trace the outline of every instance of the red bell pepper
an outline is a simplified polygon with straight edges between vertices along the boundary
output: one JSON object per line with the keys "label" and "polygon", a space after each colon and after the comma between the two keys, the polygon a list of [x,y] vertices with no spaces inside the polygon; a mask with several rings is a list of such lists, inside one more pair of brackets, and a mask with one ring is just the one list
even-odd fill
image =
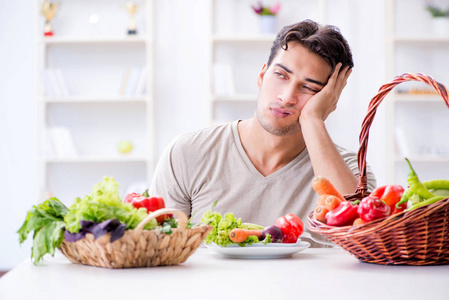
{"label": "red bell pepper", "polygon": [[304,231],[304,226],[302,220],[297,216],[293,214],[287,214],[287,215],[280,217],[275,221],[274,226],[279,227],[282,231],[284,238],[283,243],[296,243],[299,237]]}
{"label": "red bell pepper", "polygon": [[[146,190],[143,194],[133,193],[129,193],[125,198],[123,202],[130,203],[137,209],[142,207],[146,209],[148,213],[153,212],[157,210],[165,207],[165,203],[162,197],[158,196],[149,196]],[[164,215],[156,217],[158,224],[162,224],[166,219],[172,218],[171,214],[167,215]]]}
{"label": "red bell pepper", "polygon": [[362,199],[359,205],[357,212],[359,216],[364,222],[368,222],[391,215],[391,208],[385,202],[381,201],[378,197],[370,195]]}
{"label": "red bell pepper", "polygon": [[358,205],[354,203],[354,204],[349,201],[343,201],[339,206],[328,212],[325,216],[327,225],[334,226],[338,226],[353,225],[354,220],[358,218],[357,209],[358,209]]}
{"label": "red bell pepper", "polygon": [[378,198],[389,206],[391,210],[391,212],[395,213],[403,211],[406,207],[406,203],[405,203],[398,208],[395,207],[396,205],[400,200],[404,192],[404,188],[400,185],[387,185],[376,188],[370,195]]}

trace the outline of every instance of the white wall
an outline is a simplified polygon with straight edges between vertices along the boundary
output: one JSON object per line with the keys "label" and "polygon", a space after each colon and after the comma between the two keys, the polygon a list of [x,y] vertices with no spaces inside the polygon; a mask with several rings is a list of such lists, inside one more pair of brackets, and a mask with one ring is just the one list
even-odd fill
{"label": "white wall", "polygon": [[[26,1],[0,0],[0,57],[2,62],[0,66],[0,200],[0,270],[12,268],[30,255],[30,240],[19,248],[17,231],[24,219],[27,211],[35,203],[36,183],[36,167],[35,110],[34,75],[33,7]],[[207,0],[159,0],[156,16],[156,63],[154,76],[155,82],[157,146],[159,153],[174,136],[204,127],[208,124],[207,83],[208,40]],[[384,81],[383,6],[376,1],[369,2],[353,0],[333,0],[329,12],[329,22],[339,26],[352,46],[356,66],[337,110],[328,123],[329,129],[336,143],[357,151],[360,126],[370,100]],[[368,152],[368,160],[378,176],[378,183],[383,184],[385,176],[384,152],[373,146]],[[371,130],[370,142],[379,145],[383,145],[384,122],[382,110],[380,111]]]}
{"label": "white wall", "polygon": [[26,211],[35,203],[36,183],[36,162],[35,115],[34,87],[33,80],[34,76],[33,25],[33,18],[32,5],[27,1],[9,1],[1,0],[0,5],[0,56],[1,61],[0,66],[0,240],[0,270],[13,267],[30,254],[30,242],[19,248],[17,230],[25,218]]}

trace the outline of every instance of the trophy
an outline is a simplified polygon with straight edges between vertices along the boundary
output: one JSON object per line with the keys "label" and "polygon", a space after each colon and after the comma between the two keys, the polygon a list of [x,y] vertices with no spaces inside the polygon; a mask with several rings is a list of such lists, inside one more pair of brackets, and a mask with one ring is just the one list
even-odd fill
{"label": "trophy", "polygon": [[128,12],[130,15],[130,20],[128,28],[128,35],[133,35],[137,34],[136,23],[135,19],[135,15],[137,8],[137,4],[133,2],[129,2],[126,4],[126,8]]}
{"label": "trophy", "polygon": [[53,36],[52,28],[51,27],[50,20],[53,19],[57,11],[57,4],[48,1],[44,1],[42,5],[42,13],[46,21],[45,20],[44,31],[44,36]]}

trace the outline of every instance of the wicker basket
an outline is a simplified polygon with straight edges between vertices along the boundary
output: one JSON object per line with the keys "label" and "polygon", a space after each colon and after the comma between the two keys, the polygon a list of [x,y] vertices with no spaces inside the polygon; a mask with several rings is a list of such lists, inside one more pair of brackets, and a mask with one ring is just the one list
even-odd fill
{"label": "wicker basket", "polygon": [[[350,226],[337,227],[329,226],[316,220],[312,212],[308,217],[308,227],[310,231],[321,234],[331,241],[337,244],[352,254],[358,259],[365,262],[380,264],[429,265],[449,264],[449,198],[410,211],[396,214],[387,218],[378,220],[354,227]],[[396,77],[393,81],[382,86],[377,94],[370,102],[367,114],[363,122],[359,138],[360,146],[358,153],[358,166],[360,174],[357,188],[354,194],[346,195],[347,200],[361,199],[367,195],[366,164],[366,155],[369,131],[378,106],[387,94],[398,84],[407,81],[421,81],[433,87],[449,107],[448,92],[445,86],[435,81],[432,77],[420,73],[416,74],[406,74]]]}
{"label": "wicker basket", "polygon": [[[187,217],[183,212],[173,209],[167,208],[158,210],[150,214],[133,230],[126,230],[123,237],[111,243],[109,233],[95,240],[93,234],[86,234],[86,237],[75,242],[68,242],[64,241],[60,246],[60,250],[72,263],[90,265],[100,267],[113,268],[147,267],[173,265],[185,262],[189,256],[193,254],[201,243],[212,229],[212,226],[202,225],[189,230],[186,227],[188,221]],[[173,214],[177,216],[178,220],[178,228],[173,230],[173,234],[167,235],[157,230],[143,230],[144,226],[152,219],[165,214]]]}

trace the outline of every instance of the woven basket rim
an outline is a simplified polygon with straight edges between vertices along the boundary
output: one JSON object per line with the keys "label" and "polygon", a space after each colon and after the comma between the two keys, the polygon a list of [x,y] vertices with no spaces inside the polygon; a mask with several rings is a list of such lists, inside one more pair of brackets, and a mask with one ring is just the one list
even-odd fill
{"label": "woven basket rim", "polygon": [[178,218],[178,228],[183,229],[187,229],[188,221],[187,215],[183,212],[177,209],[171,208],[162,208],[164,209],[159,209],[149,214],[136,226],[135,230],[141,231],[144,230],[144,226],[151,220],[154,219],[159,216],[169,214],[173,214],[177,216]]}
{"label": "woven basket rim", "polygon": [[[120,238],[112,242],[110,240],[110,232],[96,239],[92,233],[87,233],[84,238],[76,241],[70,242],[63,240],[59,248],[63,255],[67,257],[72,263],[112,268],[149,267],[163,265],[170,265],[182,263],[191,255],[195,252],[198,247],[213,228],[212,226],[204,224],[199,224],[189,228],[178,223],[178,228],[173,228],[172,233],[168,234],[161,231],[159,226],[153,229],[144,229],[145,222],[142,222],[142,228],[138,228],[125,230],[124,235]],[[164,210],[159,214],[173,213],[173,210]]]}
{"label": "woven basket rim", "polygon": [[402,222],[405,220],[411,220],[433,212],[440,209],[444,206],[449,204],[449,197],[437,202],[408,211],[404,211],[387,217],[355,226],[351,225],[343,226],[330,226],[317,220],[313,215],[312,211],[308,216],[308,221],[307,228],[312,231],[317,233],[334,234],[345,233],[348,238],[363,235],[370,231],[376,230],[377,231],[386,228],[394,228],[395,223]]}

